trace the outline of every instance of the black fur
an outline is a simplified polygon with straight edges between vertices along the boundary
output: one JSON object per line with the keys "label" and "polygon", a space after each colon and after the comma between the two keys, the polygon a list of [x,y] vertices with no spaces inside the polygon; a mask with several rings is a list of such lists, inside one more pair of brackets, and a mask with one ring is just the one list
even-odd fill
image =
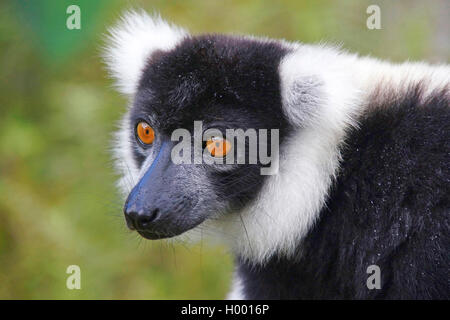
{"label": "black fur", "polygon": [[278,64],[287,51],[276,42],[265,42],[218,35],[205,35],[186,39],[169,52],[158,51],[151,56],[141,79],[135,107],[138,111],[152,113],[157,119],[159,129],[169,135],[176,128],[192,126],[194,120],[202,120],[215,123],[223,120],[229,127],[234,121],[245,128],[281,128],[286,124],[282,115],[279,85]]}
{"label": "black fur", "polygon": [[[374,105],[370,106],[371,112],[360,122],[360,128],[350,133],[345,145],[340,173],[331,191],[326,207],[322,210],[319,220],[298,248],[298,255],[292,259],[273,257],[267,265],[250,265],[238,258],[238,271],[244,283],[246,299],[450,299],[450,111],[448,89],[433,94],[421,104],[422,89],[420,85],[411,89],[401,97],[395,99],[395,95],[373,97]],[[368,265],[378,265],[381,270],[381,289],[368,289],[366,285]]]}

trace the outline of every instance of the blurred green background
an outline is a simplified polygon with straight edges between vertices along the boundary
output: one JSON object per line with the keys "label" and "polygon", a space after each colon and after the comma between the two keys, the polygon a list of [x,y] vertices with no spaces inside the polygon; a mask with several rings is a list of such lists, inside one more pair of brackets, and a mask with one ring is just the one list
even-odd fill
{"label": "blurred green background", "polygon": [[[143,240],[126,229],[121,210],[122,202],[114,187],[115,178],[110,159],[111,135],[126,104],[125,98],[114,92],[99,57],[106,27],[112,25],[124,9],[133,7],[159,11],[167,19],[185,27],[194,33],[207,32],[245,33],[307,42],[325,41],[342,44],[346,49],[396,61],[424,59],[434,62],[449,62],[450,1],[334,1],[303,1],[295,0],[273,1],[245,1],[231,0],[209,1],[181,0],[162,1],[60,0],[31,1],[23,0],[10,1],[2,0],[0,4],[0,299],[223,299],[230,285],[232,261],[225,248],[213,247],[203,243],[194,246],[178,245]],[[67,30],[66,25],[66,7],[75,3],[81,8],[81,30]],[[381,30],[367,30],[366,25],[366,9],[372,3],[381,7]],[[81,290],[67,290],[66,285],[66,268],[73,263],[81,268]]]}

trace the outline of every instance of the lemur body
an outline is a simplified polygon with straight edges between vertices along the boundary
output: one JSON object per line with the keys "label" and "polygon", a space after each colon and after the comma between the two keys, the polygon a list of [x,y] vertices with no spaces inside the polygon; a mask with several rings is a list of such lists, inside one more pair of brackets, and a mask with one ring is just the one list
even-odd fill
{"label": "lemur body", "polygon": [[[142,13],[129,13],[111,33],[112,43],[108,49],[106,59],[120,90],[131,98],[130,107],[121,124],[116,147],[117,166],[122,175],[119,185],[128,198],[124,209],[128,225],[148,239],[175,237],[194,238],[199,234],[212,235],[229,245],[236,258],[235,280],[229,298],[265,298],[284,299],[307,298],[450,298],[449,224],[450,214],[450,116],[449,101],[450,67],[417,63],[394,64],[356,56],[331,47],[306,45],[252,37],[214,35],[192,36],[185,31]],[[171,132],[178,128],[191,130],[194,120],[203,120],[207,127],[226,128],[280,129],[279,173],[271,176],[259,175],[260,164],[233,165],[226,167],[195,165],[174,165],[170,160]],[[136,142],[136,125],[144,120],[155,130],[155,139],[149,147]],[[368,289],[366,282],[369,265],[377,265],[381,272],[381,289]]]}

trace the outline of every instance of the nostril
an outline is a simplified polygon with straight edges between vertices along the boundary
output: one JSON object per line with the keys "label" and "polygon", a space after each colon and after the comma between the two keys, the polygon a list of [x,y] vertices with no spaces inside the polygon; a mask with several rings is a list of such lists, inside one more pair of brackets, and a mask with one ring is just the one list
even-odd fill
{"label": "nostril", "polygon": [[151,213],[151,217],[152,221],[156,220],[159,216],[159,209],[154,209]]}
{"label": "nostril", "polygon": [[159,209],[155,209],[153,210],[147,214],[143,214],[138,216],[136,222],[140,229],[141,228],[148,228],[152,222],[156,220],[158,217],[159,213]]}

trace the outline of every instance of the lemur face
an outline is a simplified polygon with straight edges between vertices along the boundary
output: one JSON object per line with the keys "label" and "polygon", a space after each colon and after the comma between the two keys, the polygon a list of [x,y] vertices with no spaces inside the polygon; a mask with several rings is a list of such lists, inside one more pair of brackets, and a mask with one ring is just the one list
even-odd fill
{"label": "lemur face", "polygon": [[[260,173],[262,162],[249,163],[249,147],[245,148],[246,155],[244,163],[207,164],[194,162],[194,150],[191,163],[173,163],[172,151],[177,142],[171,139],[172,133],[179,128],[186,129],[195,138],[194,121],[201,121],[203,131],[214,128],[222,133],[225,143],[230,143],[225,129],[261,130],[266,129],[269,133],[265,141],[258,140],[258,144],[263,143],[270,146],[270,129],[279,129],[280,142],[287,133],[288,125],[282,111],[278,69],[279,63],[286,50],[277,43],[273,42],[214,35],[186,37],[171,50],[156,50],[148,57],[137,87],[127,121],[128,135],[134,164],[140,172],[139,179],[128,196],[124,209],[126,220],[129,227],[136,230],[143,236],[150,239],[166,238],[180,234],[198,225],[206,219],[215,219],[243,208],[257,196],[266,177]],[[207,142],[203,141],[201,149],[208,148]]]}

